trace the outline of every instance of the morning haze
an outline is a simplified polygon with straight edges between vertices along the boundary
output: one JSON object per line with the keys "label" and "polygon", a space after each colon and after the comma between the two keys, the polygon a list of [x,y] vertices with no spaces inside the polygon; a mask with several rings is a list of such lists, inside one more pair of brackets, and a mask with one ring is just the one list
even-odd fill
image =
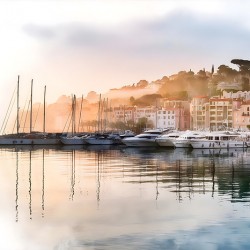
{"label": "morning haze", "polygon": [[[30,82],[34,78],[33,103],[43,103],[43,88],[47,85],[46,104],[54,110],[60,96],[69,96],[76,95],[77,99],[86,98],[89,92],[93,91],[109,99],[113,107],[112,99],[116,99],[116,93],[122,100],[120,105],[127,105],[130,97],[137,98],[145,94],[157,93],[159,85],[152,83],[183,71],[198,73],[201,69],[210,72],[213,64],[216,70],[222,64],[228,65],[233,58],[248,59],[250,55],[247,48],[249,39],[248,3],[241,1],[237,4],[233,1],[177,1],[168,1],[100,2],[79,1],[73,4],[67,1],[58,2],[24,1],[22,3],[2,1],[0,10],[2,39],[1,54],[1,69],[0,82],[2,90],[0,95],[1,109],[0,116],[3,121],[13,92],[16,87],[16,79],[20,74],[20,107],[24,110],[30,91]],[[112,89],[135,85],[145,79],[150,85],[150,89],[139,90],[133,89],[118,91],[108,91]],[[180,91],[181,86],[172,85],[168,94]],[[85,118],[89,116],[94,119],[94,114],[85,110]],[[60,129],[65,125],[61,124]],[[237,10],[241,15],[237,15]]]}

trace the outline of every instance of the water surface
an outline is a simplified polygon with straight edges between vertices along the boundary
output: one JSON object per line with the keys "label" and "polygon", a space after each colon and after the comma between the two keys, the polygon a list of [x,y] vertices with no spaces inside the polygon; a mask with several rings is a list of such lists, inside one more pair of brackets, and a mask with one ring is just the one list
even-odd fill
{"label": "water surface", "polygon": [[20,250],[77,249],[250,249],[250,244],[248,238],[250,231],[250,150],[199,150],[152,148],[101,147],[97,146],[83,147],[27,147],[0,147],[0,194],[1,198],[0,215],[0,230],[1,236],[0,249]]}

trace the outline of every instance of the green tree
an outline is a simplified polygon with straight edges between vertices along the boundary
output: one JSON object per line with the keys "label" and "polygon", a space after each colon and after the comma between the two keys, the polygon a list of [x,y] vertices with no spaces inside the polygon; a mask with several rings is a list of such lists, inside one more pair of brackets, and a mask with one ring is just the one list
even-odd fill
{"label": "green tree", "polygon": [[249,74],[250,70],[250,61],[248,60],[238,59],[235,59],[231,60],[231,63],[238,65],[239,68],[241,73],[245,74]]}
{"label": "green tree", "polygon": [[143,118],[139,118],[139,119],[135,126],[135,132],[138,134],[145,130],[147,127],[148,119],[145,117],[141,117]]}
{"label": "green tree", "polygon": [[237,70],[233,69],[226,65],[220,65],[218,68],[217,72],[218,74],[223,76],[227,79],[229,80],[233,80],[238,74]]}

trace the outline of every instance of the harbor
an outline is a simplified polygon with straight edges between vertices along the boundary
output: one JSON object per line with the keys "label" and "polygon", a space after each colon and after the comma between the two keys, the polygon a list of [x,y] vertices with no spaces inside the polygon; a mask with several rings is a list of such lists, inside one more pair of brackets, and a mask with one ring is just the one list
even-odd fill
{"label": "harbor", "polygon": [[250,231],[250,52],[249,48],[250,28],[250,1],[207,0],[199,1],[151,1],[145,0],[123,1],[68,1],[0,1],[1,58],[0,93],[0,250],[250,250],[249,235]]}
{"label": "harbor", "polygon": [[[250,219],[249,215],[250,193],[249,185],[250,181],[250,153],[249,149],[232,149],[228,150],[179,148],[173,149],[142,147],[135,148],[126,146],[98,145],[67,145],[58,147],[54,145],[10,145],[0,147],[0,166],[1,180],[0,193],[2,198],[5,217],[5,229],[0,247],[6,246],[10,249],[91,249],[95,248],[106,249],[128,248],[133,249],[162,249],[166,248],[177,249],[189,246],[190,249],[203,249],[210,248],[211,244],[222,245],[227,248],[241,248],[249,245],[248,237],[245,231]],[[10,235],[16,240],[10,241]]]}

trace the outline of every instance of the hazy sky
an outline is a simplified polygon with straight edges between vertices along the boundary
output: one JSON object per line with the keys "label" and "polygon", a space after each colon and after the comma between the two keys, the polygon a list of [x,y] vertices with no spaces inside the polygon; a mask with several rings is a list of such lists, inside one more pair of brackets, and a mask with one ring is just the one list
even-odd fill
{"label": "hazy sky", "polygon": [[49,102],[54,102],[62,94],[70,95],[74,93],[78,96],[85,95],[91,90],[98,92],[105,92],[109,89],[135,83],[142,79],[151,81],[185,70],[191,69],[196,72],[203,68],[210,70],[213,64],[217,67],[222,64],[233,66],[230,62],[233,58],[250,59],[250,17],[249,13],[250,5],[248,1],[233,0],[185,1],[178,0],[170,1],[145,0],[131,1],[76,1],[46,1],[42,0],[24,1],[2,1],[0,3],[0,29],[1,33],[0,60],[1,69],[0,78],[1,91],[0,95],[1,113],[5,112],[12,93],[16,85],[17,75],[20,75],[21,99],[25,100],[29,94],[30,82],[34,78],[34,100],[42,102],[44,85],[47,85],[47,98]]}

